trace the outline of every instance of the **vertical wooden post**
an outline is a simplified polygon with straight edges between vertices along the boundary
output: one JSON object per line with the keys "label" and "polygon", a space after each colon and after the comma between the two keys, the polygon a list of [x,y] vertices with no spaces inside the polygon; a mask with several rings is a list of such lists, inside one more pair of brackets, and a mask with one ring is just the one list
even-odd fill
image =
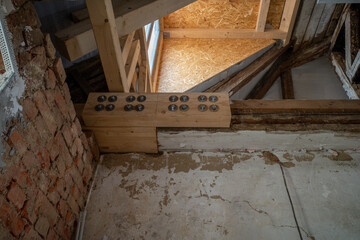
{"label": "vertical wooden post", "polygon": [[291,69],[289,69],[281,73],[281,81],[282,93],[283,99],[295,99],[294,94],[294,90],[292,76]]}
{"label": "vertical wooden post", "polygon": [[285,4],[281,21],[280,28],[281,31],[287,32],[287,36],[286,39],[282,40],[284,41],[284,45],[286,45],[290,42],[295,22],[297,15],[298,7],[299,9],[300,0],[288,0],[284,2],[286,3]]}
{"label": "vertical wooden post", "polygon": [[130,87],[127,80],[124,61],[122,55],[120,44],[116,27],[113,8],[111,0],[86,0],[88,10],[90,19],[91,20],[96,41],[106,80],[108,85],[109,91],[120,91],[129,92]]}
{"label": "vertical wooden post", "polygon": [[261,0],[259,10],[257,21],[256,30],[258,32],[264,32],[269,8],[270,4],[270,0]]}
{"label": "vertical wooden post", "polygon": [[152,84],[150,80],[150,72],[149,61],[148,52],[147,43],[145,35],[145,31],[144,27],[142,28],[137,30],[136,33],[136,38],[140,40],[140,48],[143,65],[146,67],[146,75],[147,77],[145,78],[147,82],[145,84],[147,91],[148,92],[152,92]]}

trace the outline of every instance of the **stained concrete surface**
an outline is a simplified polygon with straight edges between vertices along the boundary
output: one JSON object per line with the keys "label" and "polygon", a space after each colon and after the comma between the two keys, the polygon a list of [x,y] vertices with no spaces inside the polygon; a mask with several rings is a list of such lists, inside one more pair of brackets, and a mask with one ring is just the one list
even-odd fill
{"label": "stained concrete surface", "polygon": [[280,166],[281,164],[299,223],[303,239],[357,239],[360,234],[360,190],[359,186],[360,180],[359,170],[360,152],[355,151],[337,152],[331,150],[307,152],[303,150],[288,152],[218,153],[165,153],[161,155],[131,154],[105,155],[102,163],[99,167],[93,190],[87,208],[87,215],[83,239],[300,239],[298,233]]}

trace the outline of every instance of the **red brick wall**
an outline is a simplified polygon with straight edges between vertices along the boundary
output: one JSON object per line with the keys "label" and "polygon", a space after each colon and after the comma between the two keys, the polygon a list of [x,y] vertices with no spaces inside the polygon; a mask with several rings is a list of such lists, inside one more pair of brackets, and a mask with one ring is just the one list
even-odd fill
{"label": "red brick wall", "polygon": [[16,118],[9,119],[6,132],[2,140],[5,151],[1,157],[6,166],[0,170],[0,236],[11,236],[15,238],[34,239],[69,239],[74,231],[79,214],[84,207],[95,165],[99,156],[98,150],[91,135],[87,136],[83,133],[70,96],[68,87],[65,81],[66,76],[60,59],[55,57],[55,50],[48,35],[42,33],[39,28],[39,24],[35,10],[31,2],[24,0],[13,0],[16,11],[7,16],[9,29],[13,36],[12,40],[19,73],[26,85],[25,92],[19,101],[24,109]]}

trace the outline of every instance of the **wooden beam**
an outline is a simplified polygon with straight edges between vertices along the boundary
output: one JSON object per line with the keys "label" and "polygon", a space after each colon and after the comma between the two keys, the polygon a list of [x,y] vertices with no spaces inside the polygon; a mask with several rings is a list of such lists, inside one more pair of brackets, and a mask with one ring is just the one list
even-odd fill
{"label": "wooden beam", "polygon": [[283,39],[284,43],[284,45],[286,45],[290,42],[295,22],[297,16],[297,12],[300,4],[300,0],[292,0],[290,1],[285,1],[285,4],[282,16],[280,27],[280,31],[285,32],[287,33],[286,37]]}
{"label": "wooden beam", "polygon": [[352,4],[346,4],[342,12],[341,17],[339,20],[337,25],[332,36],[331,40],[331,44],[329,50],[330,53],[334,47],[335,44],[342,27],[345,21],[347,15],[350,9],[350,5]]}
{"label": "wooden beam", "polygon": [[329,37],[333,34],[339,19],[340,17],[341,19],[341,15],[344,8],[345,4],[336,4],[336,7],[333,13],[326,32],[325,37]]}
{"label": "wooden beam", "polygon": [[129,53],[131,48],[134,37],[135,32],[131,32],[133,33],[129,33],[127,36],[123,47],[122,50],[123,61],[126,62],[128,58]]}
{"label": "wooden beam", "polygon": [[314,37],[318,26],[322,15],[324,11],[326,4],[316,4],[314,8],[308,25],[303,39],[302,46],[306,46],[310,45]]}
{"label": "wooden beam", "polygon": [[158,76],[159,76],[160,65],[162,53],[163,47],[163,35],[161,31],[160,33],[156,51],[154,64],[153,66],[153,70],[151,78],[153,88],[152,91],[155,92],[157,91]]}
{"label": "wooden beam", "polygon": [[74,10],[71,14],[71,17],[73,21],[73,22],[77,23],[84,20],[89,18],[89,14],[87,9],[85,8],[86,9],[82,9],[75,11]]}
{"label": "wooden beam", "polygon": [[[124,1],[116,1],[119,3],[117,8],[115,9],[116,27],[119,37],[124,36],[144,26],[149,23],[161,18],[195,1],[196,0],[146,0],[128,1],[122,0]],[[56,37],[57,47],[62,55],[72,61],[73,61],[97,49],[96,46],[90,20],[85,20],[59,31],[55,35]]]}
{"label": "wooden beam", "polygon": [[128,82],[127,88],[128,87],[129,89],[131,84],[134,80],[134,75],[136,75],[136,67],[138,60],[140,52],[140,42],[141,41],[137,40],[133,42],[130,50],[129,57],[127,61],[125,66]]}
{"label": "wooden beam", "polygon": [[287,50],[287,47],[281,48],[273,47],[272,49],[256,60],[251,64],[232,78],[217,89],[216,88],[215,92],[227,92],[231,96],[252,80],[256,75],[267,67],[283,53]]}
{"label": "wooden beam", "polygon": [[322,56],[328,50],[330,43],[329,39],[317,44],[312,45],[308,48],[302,49],[303,50],[293,53],[292,54],[290,50],[282,54],[275,62],[269,70],[260,80],[250,92],[245,99],[262,99],[280,75],[282,72],[295,67],[300,66],[306,63],[314,60]]}
{"label": "wooden beam", "polygon": [[121,91],[128,92],[129,90],[127,82],[127,75],[126,75],[124,63],[121,52],[120,44],[116,30],[115,21],[111,0],[87,0],[87,4],[98,48],[101,60],[109,90],[110,91]]}
{"label": "wooden beam", "polygon": [[[146,72],[147,70],[146,76],[147,74],[147,79],[150,79],[150,71],[149,62],[148,51],[145,34],[145,31],[144,26],[136,31],[136,37],[139,41],[140,39],[140,50],[143,64],[144,62],[146,66]],[[148,89],[148,92],[152,92],[152,83],[151,81],[147,81],[147,84],[150,86],[146,88]]]}
{"label": "wooden beam", "polygon": [[253,113],[318,113],[353,113],[360,114],[360,100],[233,100],[233,104],[231,106],[232,114]]}
{"label": "wooden beam", "polygon": [[283,99],[295,99],[294,94],[294,90],[292,76],[291,69],[289,69],[285,71],[281,74],[281,79],[282,95]]}
{"label": "wooden beam", "polygon": [[336,4],[326,4],[321,17],[315,33],[314,37],[312,41],[314,43],[320,42],[325,37],[327,29],[330,24],[331,19],[336,8]]}
{"label": "wooden beam", "polygon": [[270,4],[270,0],[261,0],[260,3],[260,5],[258,15],[256,29],[257,32],[264,32],[265,30],[266,22],[269,8]]}
{"label": "wooden beam", "polygon": [[282,39],[286,37],[287,33],[283,31],[277,30],[266,30],[263,32],[258,32],[252,29],[211,29],[211,31],[208,29],[193,29],[171,28],[165,28],[164,31],[166,37],[173,38],[236,38],[254,38],[277,39]]}
{"label": "wooden beam", "polygon": [[138,92],[142,93],[146,93],[148,91],[147,86],[147,73],[146,64],[147,63],[143,62],[142,63],[139,70],[139,81]]}
{"label": "wooden beam", "polygon": [[344,70],[345,69],[345,65],[344,60],[340,53],[333,52],[332,54],[331,52],[331,57],[332,63],[335,69],[335,71],[341,82],[344,90],[349,98],[350,99],[359,99],[359,97],[358,95],[352,86],[350,81],[347,76]]}

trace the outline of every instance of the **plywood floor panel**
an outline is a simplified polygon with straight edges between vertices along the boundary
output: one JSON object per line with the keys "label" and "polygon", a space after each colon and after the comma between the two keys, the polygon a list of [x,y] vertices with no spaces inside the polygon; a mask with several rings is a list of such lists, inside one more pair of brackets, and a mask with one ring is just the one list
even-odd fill
{"label": "plywood floor panel", "polygon": [[191,88],[235,64],[241,61],[262,49],[275,42],[269,39],[164,39],[164,42],[157,88],[157,92],[183,92]]}

